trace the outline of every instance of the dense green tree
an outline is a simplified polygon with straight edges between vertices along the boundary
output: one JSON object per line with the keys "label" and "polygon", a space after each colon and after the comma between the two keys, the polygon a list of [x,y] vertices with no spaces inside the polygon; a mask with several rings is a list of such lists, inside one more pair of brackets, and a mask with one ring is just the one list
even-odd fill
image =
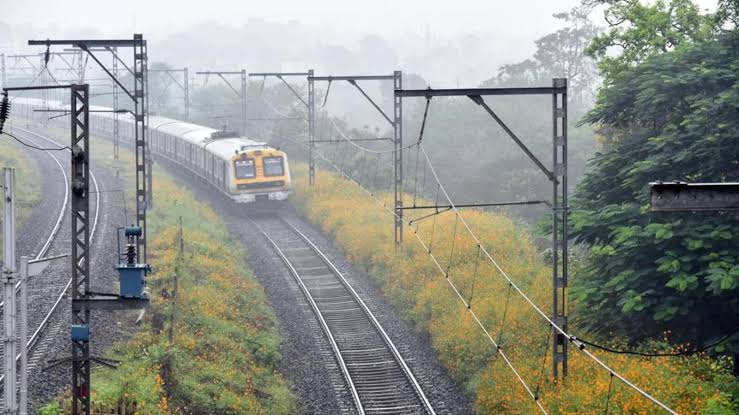
{"label": "dense green tree", "polygon": [[[456,202],[483,202],[544,199],[551,198],[551,184],[547,179],[486,112],[467,98],[434,98],[431,103],[424,136],[425,147],[441,179]],[[481,83],[482,87],[552,86],[552,78],[567,77],[569,81],[569,120],[576,120],[590,108],[598,81],[595,62],[584,54],[585,47],[597,32],[597,28],[588,20],[588,8],[579,7],[567,12],[554,15],[561,23],[561,28],[536,40],[534,53],[529,59],[501,67],[498,74]],[[521,139],[540,160],[551,160],[552,121],[551,114],[551,100],[541,96],[518,96],[514,97],[485,97],[487,103]],[[569,130],[569,171],[571,183],[575,183],[583,172],[586,161],[593,153],[596,141],[589,125]],[[411,142],[418,138],[425,100],[404,100],[404,140]],[[417,154],[411,150],[405,157],[407,169],[406,176],[412,185],[416,175],[423,175],[423,169],[414,169]],[[540,207],[518,208],[510,212],[535,221],[544,212]],[[435,189],[428,185],[426,197],[435,198]]]}
{"label": "dense green tree", "polygon": [[[678,180],[694,182],[739,181],[739,31],[714,31],[713,40],[670,42],[667,48],[658,47],[646,58],[644,49],[657,44],[643,39],[633,40],[638,54],[603,58],[601,65],[607,67],[605,85],[599,92],[597,104],[584,120],[599,126],[607,144],[592,162],[591,168],[578,187],[571,217],[574,239],[592,246],[586,268],[575,278],[573,290],[582,323],[597,331],[625,334],[636,341],[668,331],[674,340],[702,346],[733,332],[731,340],[716,349],[720,352],[739,353],[739,264],[739,233],[736,215],[727,213],[659,213],[649,211],[648,183],[659,180]],[[633,27],[628,39],[644,30]],[[675,1],[689,11],[693,10],[685,1]],[[701,37],[684,32],[684,38]]]}
{"label": "dense green tree", "polygon": [[588,17],[592,9],[587,6],[579,6],[567,12],[557,13],[552,16],[562,22],[562,27],[556,31],[540,38],[535,41],[536,51],[532,57],[521,62],[505,65],[500,68],[497,83],[508,85],[537,85],[550,83],[552,78],[559,77],[564,77],[568,79],[570,105],[577,110],[581,110],[590,106],[599,80],[596,66],[594,61],[585,55],[586,46],[598,35],[599,30]]}
{"label": "dense green tree", "polygon": [[701,14],[698,6],[690,0],[659,0],[647,3],[640,0],[584,0],[585,4],[592,6],[599,5],[605,6],[604,19],[608,25],[608,29],[596,36],[588,46],[586,53],[599,61],[599,69],[607,82],[614,75],[643,61],[653,55],[670,51],[682,43],[692,43],[709,38],[715,26],[710,15]]}

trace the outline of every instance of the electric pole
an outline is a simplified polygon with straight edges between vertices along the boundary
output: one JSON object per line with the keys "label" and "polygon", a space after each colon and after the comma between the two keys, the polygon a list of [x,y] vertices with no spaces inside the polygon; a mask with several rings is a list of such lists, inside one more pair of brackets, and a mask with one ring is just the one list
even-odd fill
{"label": "electric pole", "polygon": [[16,364],[15,355],[17,339],[16,328],[16,305],[15,286],[16,282],[15,235],[15,170],[11,168],[3,168],[3,241],[4,245],[3,254],[3,294],[4,306],[3,310],[4,336],[3,340],[4,346],[4,414],[16,414],[18,409],[16,399]]}

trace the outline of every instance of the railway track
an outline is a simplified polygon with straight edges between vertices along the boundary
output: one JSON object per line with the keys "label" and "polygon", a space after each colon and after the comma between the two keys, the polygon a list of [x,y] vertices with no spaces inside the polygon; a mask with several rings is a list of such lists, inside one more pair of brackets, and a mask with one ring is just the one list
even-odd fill
{"label": "railway track", "polygon": [[[65,284],[60,284],[58,294],[51,298],[53,302],[51,308],[43,316],[40,323],[33,329],[33,333],[27,341],[27,349],[30,373],[33,368],[33,363],[41,360],[37,353],[48,349],[51,337],[43,338],[47,331],[58,332],[60,328],[52,326],[54,314],[59,308],[71,285],[72,281],[71,276]],[[58,234],[68,205],[69,189],[69,183],[66,171],[59,160],[49,151],[45,151],[55,160],[63,175],[65,184],[65,194],[63,206],[54,227],[42,248],[35,258],[40,259],[48,253],[54,240]],[[92,170],[90,170],[90,177],[93,185],[95,197],[95,214],[90,232],[90,243],[92,243],[99,218],[100,196],[98,183]],[[25,134],[24,140],[39,147],[38,139],[54,146],[60,146],[57,142],[37,133],[15,126],[14,130],[19,130]],[[50,298],[29,298],[29,304],[48,304]],[[4,375],[0,375],[0,389],[4,383]],[[29,321],[31,320],[30,315],[34,310],[29,309]],[[20,355],[16,355],[16,362],[20,361]],[[18,283],[15,290],[20,288]]]}
{"label": "railway track", "polygon": [[[67,173],[59,159],[50,151],[44,151],[55,163],[58,167],[63,179],[65,185],[64,192],[64,197],[59,214],[51,231],[43,246],[35,256],[33,259],[36,260],[43,258],[48,252],[52,243],[56,237],[61,226],[68,203],[69,197],[69,183]],[[20,289],[20,281],[15,286],[16,294]],[[0,301],[0,311],[1,313],[4,306],[4,301]],[[28,140],[32,145],[38,145],[34,140]]]}
{"label": "railway track", "polygon": [[328,339],[344,378],[351,392],[357,412],[361,414],[436,414],[413,374],[393,343],[375,317],[333,263],[298,229],[282,219],[249,218],[269,242],[292,274],[314,312]]}

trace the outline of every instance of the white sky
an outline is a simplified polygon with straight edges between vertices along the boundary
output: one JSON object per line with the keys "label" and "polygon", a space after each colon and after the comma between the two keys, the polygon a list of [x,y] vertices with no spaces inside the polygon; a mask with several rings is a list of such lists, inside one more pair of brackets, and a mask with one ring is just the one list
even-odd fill
{"label": "white sky", "polygon": [[[157,38],[182,29],[194,23],[210,20],[241,26],[251,18],[282,22],[293,20],[312,25],[329,25],[337,32],[375,33],[393,36],[409,31],[417,32],[429,24],[433,33],[440,35],[455,35],[465,33],[507,33],[531,36],[532,40],[556,28],[552,13],[566,10],[578,4],[579,0],[380,0],[366,1],[344,0],[142,0],[0,0],[0,20],[13,26],[30,24],[36,27],[70,27],[79,26],[98,29],[102,34],[116,36],[138,32],[145,33],[148,38]],[[716,0],[696,0],[703,7],[714,7]]]}
{"label": "white sky", "polygon": [[[0,53],[30,52],[27,39],[62,38],[129,38],[132,33],[143,33],[158,59],[176,65],[215,69],[231,68],[236,66],[283,71],[311,67],[321,72],[354,69],[358,65],[371,71],[397,65],[406,72],[419,74],[436,86],[474,85],[494,75],[500,65],[525,59],[533,53],[535,40],[560,28],[563,22],[551,17],[553,13],[566,11],[580,4],[578,0],[256,0],[0,0]],[[377,35],[393,49],[384,61],[357,52],[359,40],[366,35]],[[291,32],[290,25],[249,26],[255,19],[275,23],[299,22]],[[703,8],[715,8],[716,0],[694,0]],[[600,11],[591,16],[597,25],[604,25]],[[225,25],[211,30],[204,22]],[[195,26],[201,31],[182,34]],[[297,38],[304,41],[294,45],[288,42]],[[206,35],[199,43],[197,33]],[[274,47],[270,46],[270,35],[274,40]]]}

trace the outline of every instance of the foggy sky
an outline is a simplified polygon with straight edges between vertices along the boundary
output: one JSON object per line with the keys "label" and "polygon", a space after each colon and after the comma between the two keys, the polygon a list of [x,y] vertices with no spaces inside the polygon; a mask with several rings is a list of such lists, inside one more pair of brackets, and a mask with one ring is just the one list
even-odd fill
{"label": "foggy sky", "polygon": [[418,30],[427,23],[435,31],[448,33],[488,31],[501,31],[523,33],[541,33],[553,27],[552,11],[568,9],[579,0],[467,0],[447,1],[425,0],[386,0],[364,1],[320,0],[316,1],[294,0],[263,1],[225,0],[198,1],[188,0],[131,0],[125,1],[95,0],[76,0],[69,2],[42,0],[29,1],[1,0],[4,4],[1,19],[16,24],[30,23],[36,26],[73,26],[76,19],[82,26],[90,26],[116,34],[126,34],[136,31],[147,33],[151,36],[156,32],[166,34],[204,20],[211,20],[236,25],[245,24],[251,17],[284,22],[293,20],[309,24],[332,26],[341,31],[392,34]]}
{"label": "foggy sky", "polygon": [[[75,0],[71,1],[43,0],[24,1],[14,0],[0,0],[0,20],[11,25],[32,25],[39,28],[90,27],[107,36],[128,35],[133,32],[146,33],[150,39],[167,35],[193,24],[209,20],[240,26],[252,18],[281,22],[298,21],[304,24],[333,27],[337,32],[372,33],[386,35],[395,35],[423,30],[427,24],[433,32],[445,35],[464,33],[509,33],[514,36],[525,35],[533,39],[554,29],[556,22],[551,16],[554,12],[566,10],[578,4],[580,0],[460,0],[450,1],[428,0],[376,0],[372,1],[340,0],[272,0],[214,0],[206,1],[184,0]],[[717,0],[697,0],[701,7],[713,7]]]}
{"label": "foggy sky", "polygon": [[[244,67],[254,70],[296,70],[311,67],[318,71],[377,70],[401,69],[419,74],[436,86],[473,85],[494,75],[500,65],[524,60],[534,52],[534,40],[561,27],[562,22],[552,17],[553,13],[566,11],[579,4],[581,0],[379,0],[372,1],[340,0],[211,0],[207,1],[183,0],[0,0],[0,53],[40,51],[26,46],[29,38],[129,38],[132,33],[144,33],[154,58],[178,66],[217,69]],[[704,8],[715,8],[716,0],[696,0]],[[602,12],[594,12],[591,18],[599,25],[603,25]]]}

